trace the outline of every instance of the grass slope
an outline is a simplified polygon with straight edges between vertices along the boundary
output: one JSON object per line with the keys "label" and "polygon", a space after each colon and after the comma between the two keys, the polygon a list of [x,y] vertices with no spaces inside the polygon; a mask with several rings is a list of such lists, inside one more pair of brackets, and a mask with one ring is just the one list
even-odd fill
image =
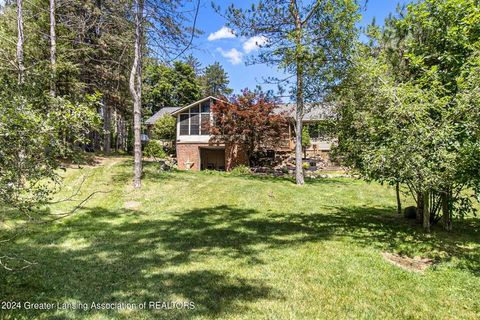
{"label": "grass slope", "polygon": [[[436,228],[431,236],[422,235],[419,227],[395,214],[393,191],[389,188],[352,179],[325,179],[309,182],[305,187],[297,187],[288,179],[244,177],[218,173],[158,173],[154,164],[146,165],[142,190],[136,191],[131,188],[131,161],[127,158],[108,158],[101,166],[70,169],[65,173],[65,188],[59,198],[72,194],[83,176],[87,177],[78,200],[96,190],[111,191],[107,194],[97,194],[75,215],[51,224],[40,225],[11,244],[1,244],[2,252],[36,261],[37,265],[20,272],[0,271],[0,300],[64,303],[171,301],[194,301],[195,309],[97,311],[93,310],[0,311],[2,319],[165,319],[252,319],[257,318],[280,319],[476,319],[480,318],[480,240],[478,220],[472,219],[456,224],[454,233],[447,234]],[[405,271],[385,261],[380,254],[385,251],[436,258],[439,263],[422,274]],[[66,211],[75,204],[64,203],[48,208],[54,213]],[[6,236],[12,231],[2,230]]]}

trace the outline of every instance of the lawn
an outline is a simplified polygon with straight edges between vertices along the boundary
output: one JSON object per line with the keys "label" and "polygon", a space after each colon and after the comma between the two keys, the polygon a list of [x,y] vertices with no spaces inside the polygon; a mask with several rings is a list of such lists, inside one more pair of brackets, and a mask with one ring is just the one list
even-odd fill
{"label": "lawn", "polygon": [[[67,169],[65,173],[65,186],[58,199],[74,193],[79,183],[86,178],[77,200],[99,189],[108,192],[94,196],[72,216],[25,231],[14,243],[0,244],[0,251],[38,263],[20,272],[0,271],[0,300],[63,303],[119,302],[140,304],[146,301],[194,302],[195,308],[153,309],[93,310],[1,311],[1,319],[185,319],[404,319],[480,319],[480,222],[474,218],[456,223],[454,231],[449,234],[436,227],[431,235],[423,235],[419,226],[396,214],[394,191],[388,187],[347,178],[313,180],[301,188],[284,178],[266,178],[206,172],[182,172],[160,173],[154,163],[146,164],[142,190],[136,191],[131,188],[131,158],[112,157],[104,160],[101,165]],[[423,273],[405,271],[382,258],[382,252],[434,258],[435,264]],[[65,212],[79,202],[66,202],[47,208],[52,213]],[[3,221],[1,235],[8,239],[13,221]]]}

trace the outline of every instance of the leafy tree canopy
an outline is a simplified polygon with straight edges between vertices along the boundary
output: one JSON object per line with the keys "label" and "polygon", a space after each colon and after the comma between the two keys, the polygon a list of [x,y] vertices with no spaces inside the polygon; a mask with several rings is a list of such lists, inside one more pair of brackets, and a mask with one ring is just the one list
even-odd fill
{"label": "leafy tree canopy", "polygon": [[153,114],[164,107],[177,107],[184,106],[198,100],[201,96],[200,85],[193,68],[189,64],[178,61],[171,67],[158,63],[152,60],[147,65],[145,69],[143,93],[144,94],[145,106],[147,112],[146,116]]}
{"label": "leafy tree canopy", "polygon": [[[448,227],[452,211],[461,215],[472,209],[471,197],[466,197],[463,191],[472,188],[478,190],[479,171],[478,150],[478,124],[478,65],[478,24],[469,23],[476,20],[480,7],[475,1],[463,0],[450,0],[434,1],[426,0],[408,6],[403,16],[389,20],[385,29],[380,32],[371,32],[378,37],[366,45],[358,44],[354,62],[345,79],[338,88],[339,142],[336,152],[344,159],[345,163],[359,171],[365,178],[391,183],[402,183],[407,185],[424,217],[424,227],[429,231],[429,223],[443,219],[444,225]],[[443,215],[438,214],[441,208]]]}
{"label": "leafy tree canopy", "polygon": [[212,107],[215,121],[210,130],[213,136],[212,140],[228,144],[241,144],[242,149],[246,151],[250,158],[255,152],[273,149],[284,141],[286,119],[284,115],[275,112],[275,101],[270,99],[264,93],[256,91],[250,91],[246,89],[239,95],[234,96],[227,102],[220,101],[215,103]]}

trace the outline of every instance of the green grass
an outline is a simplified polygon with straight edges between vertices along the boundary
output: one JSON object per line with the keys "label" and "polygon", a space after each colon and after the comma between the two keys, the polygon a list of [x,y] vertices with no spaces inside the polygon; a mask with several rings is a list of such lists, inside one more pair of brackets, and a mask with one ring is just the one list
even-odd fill
{"label": "green grass", "polygon": [[[1,252],[38,263],[21,272],[0,271],[0,300],[71,303],[112,302],[139,303],[146,301],[193,301],[196,309],[99,311],[63,310],[37,311],[0,311],[0,319],[185,319],[456,319],[478,319],[480,315],[480,244],[479,221],[473,218],[456,223],[454,233],[445,233],[437,226],[431,235],[424,235],[416,224],[396,215],[394,191],[387,187],[346,178],[314,180],[299,188],[288,179],[229,175],[224,173],[199,173],[185,172],[159,173],[154,163],[146,166],[142,190],[136,191],[131,188],[131,159],[108,158],[101,166],[70,169],[65,173],[65,187],[58,199],[73,193],[82,176],[87,177],[78,200],[96,190],[110,191],[108,194],[97,194],[73,216],[51,223],[34,227],[11,243],[0,245]],[[436,264],[424,273],[408,272],[385,261],[381,254],[385,251],[435,258]],[[75,206],[74,202],[60,204],[47,209],[54,213],[64,212]],[[1,233],[5,238],[15,231],[4,228]],[[13,227],[12,221],[6,221],[4,225]]]}

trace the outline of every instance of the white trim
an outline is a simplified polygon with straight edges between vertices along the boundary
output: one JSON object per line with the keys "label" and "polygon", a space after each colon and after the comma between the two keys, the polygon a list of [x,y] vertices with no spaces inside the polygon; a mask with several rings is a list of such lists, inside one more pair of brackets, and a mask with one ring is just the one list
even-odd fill
{"label": "white trim", "polygon": [[[188,106],[188,109],[183,108],[185,112],[181,112],[176,115],[177,122],[176,125],[176,137],[177,143],[188,142],[208,143],[210,141],[211,135],[207,134],[208,135],[201,135],[202,129],[201,127],[202,123],[202,115],[209,115],[210,123],[212,120],[212,113],[210,109],[208,113],[206,112],[201,112],[202,103],[207,101],[211,99],[211,97],[208,97]],[[199,134],[195,135],[190,135],[191,125],[191,118],[192,116],[191,109],[198,105],[199,113],[193,113],[199,116]],[[181,122],[181,114],[188,114],[189,118],[188,119],[188,125],[189,135],[182,135],[180,130]],[[211,102],[209,107],[211,107]]]}
{"label": "white trim", "polygon": [[208,96],[208,97],[202,99],[184,107],[180,108],[180,109],[173,112],[170,114],[174,116],[180,113],[181,113],[186,110],[189,109],[197,104],[201,104],[201,103],[206,101],[210,99],[214,99],[218,101],[227,102],[219,99],[212,96]]}
{"label": "white trim", "polygon": [[191,135],[185,136],[187,135],[181,135],[177,136],[177,143],[209,143],[211,136],[209,135],[202,135],[204,136],[197,135],[189,136]]}

